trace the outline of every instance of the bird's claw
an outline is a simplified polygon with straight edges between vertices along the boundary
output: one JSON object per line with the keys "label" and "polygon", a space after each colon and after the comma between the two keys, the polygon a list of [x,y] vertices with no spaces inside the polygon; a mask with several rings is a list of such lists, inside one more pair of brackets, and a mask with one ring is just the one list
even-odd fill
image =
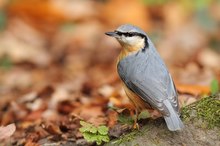
{"label": "bird's claw", "polygon": [[133,124],[133,128],[139,130],[140,128],[139,124],[136,122]]}

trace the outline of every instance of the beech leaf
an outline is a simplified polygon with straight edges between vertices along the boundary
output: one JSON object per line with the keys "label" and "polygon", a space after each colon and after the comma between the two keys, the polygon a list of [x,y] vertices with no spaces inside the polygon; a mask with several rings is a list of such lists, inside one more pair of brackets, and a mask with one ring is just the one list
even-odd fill
{"label": "beech leaf", "polygon": [[11,137],[15,131],[16,129],[16,127],[14,123],[12,124],[10,124],[6,126],[1,126],[0,129],[0,140],[6,139]]}

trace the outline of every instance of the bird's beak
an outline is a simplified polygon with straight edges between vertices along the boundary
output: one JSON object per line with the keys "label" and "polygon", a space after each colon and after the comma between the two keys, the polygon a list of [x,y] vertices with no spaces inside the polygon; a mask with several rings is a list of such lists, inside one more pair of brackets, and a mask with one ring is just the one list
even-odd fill
{"label": "bird's beak", "polygon": [[117,36],[119,35],[114,32],[106,32],[105,34],[112,37],[119,37]]}

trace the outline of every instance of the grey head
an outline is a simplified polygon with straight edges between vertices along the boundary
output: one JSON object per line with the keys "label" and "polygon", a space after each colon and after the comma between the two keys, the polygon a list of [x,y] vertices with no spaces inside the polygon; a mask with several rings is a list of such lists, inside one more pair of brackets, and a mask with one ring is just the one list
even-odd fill
{"label": "grey head", "polygon": [[116,38],[122,46],[138,47],[142,48],[149,47],[148,38],[146,33],[141,29],[139,27],[128,24],[127,24],[119,26],[114,32],[110,32],[104,33],[107,35]]}
{"label": "grey head", "polygon": [[143,30],[136,26],[129,24],[124,24],[126,25],[122,25],[117,28],[116,31],[123,32],[138,33],[146,36],[146,34]]}

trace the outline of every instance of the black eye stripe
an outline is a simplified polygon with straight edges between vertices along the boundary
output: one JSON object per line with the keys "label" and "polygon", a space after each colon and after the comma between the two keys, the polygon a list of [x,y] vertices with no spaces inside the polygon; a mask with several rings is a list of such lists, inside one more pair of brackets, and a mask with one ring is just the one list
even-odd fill
{"label": "black eye stripe", "polygon": [[143,38],[147,37],[143,34],[136,32],[125,32],[115,31],[115,33],[121,36],[123,35],[127,37],[138,36],[142,38]]}
{"label": "black eye stripe", "polygon": [[121,36],[123,35],[123,33],[118,31],[115,31],[115,33]]}

